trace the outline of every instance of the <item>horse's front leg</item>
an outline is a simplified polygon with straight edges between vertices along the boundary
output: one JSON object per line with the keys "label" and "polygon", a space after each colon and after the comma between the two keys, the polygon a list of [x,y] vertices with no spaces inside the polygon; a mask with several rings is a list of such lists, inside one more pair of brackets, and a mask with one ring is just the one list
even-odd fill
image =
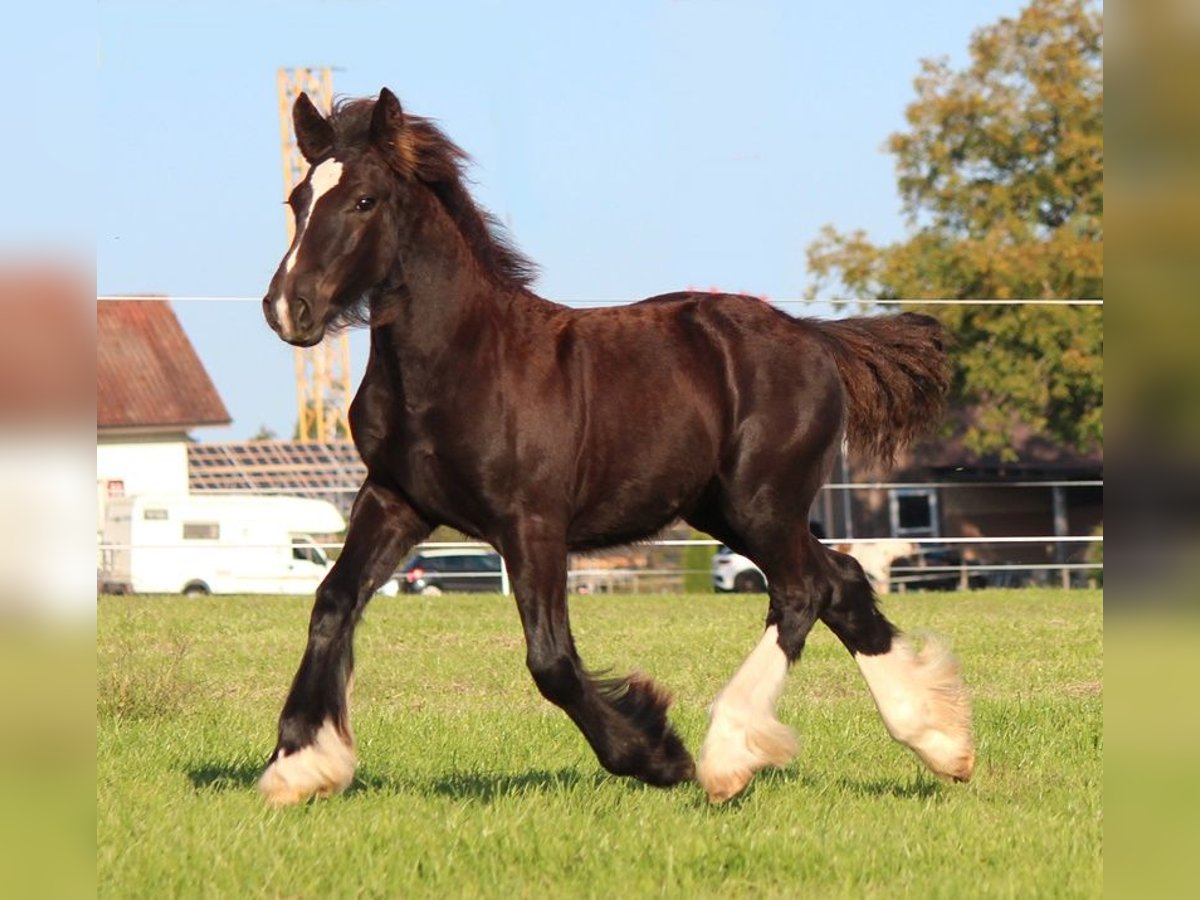
{"label": "horse's front leg", "polygon": [[583,733],[604,768],[615,774],[633,776],[656,786],[669,786],[691,778],[695,772],[692,758],[668,722],[666,714],[671,698],[648,677],[639,675],[618,679],[594,679],[585,669],[577,653],[570,630],[566,598],[566,542],[561,536],[533,526],[525,526],[502,544],[526,638],[528,667],[541,694],[566,712]]}
{"label": "horse's front leg", "polygon": [[310,621],[307,647],[280,716],[277,744],[258,786],[270,804],[283,805],[343,791],[352,781],[355,767],[354,743],[349,719],[348,698],[353,672],[353,632],[365,606],[375,591],[387,581],[410,548],[429,534],[430,526],[398,495],[368,480],[356,497],[342,553],[317,591]]}

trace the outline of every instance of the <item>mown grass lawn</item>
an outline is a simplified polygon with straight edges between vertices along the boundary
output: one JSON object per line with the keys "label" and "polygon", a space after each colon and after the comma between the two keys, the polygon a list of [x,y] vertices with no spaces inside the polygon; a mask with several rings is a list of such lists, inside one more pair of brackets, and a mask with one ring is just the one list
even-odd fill
{"label": "mown grass lawn", "polygon": [[[959,653],[976,704],[977,770],[971,785],[944,784],[924,772],[910,753],[888,739],[853,662],[823,626],[816,627],[780,705],[780,717],[801,734],[801,754],[787,769],[762,773],[739,800],[711,808],[696,784],[664,792],[604,774],[568,718],[541,700],[524,669],[524,647],[512,602],[494,595],[376,598],[358,632],[354,719],[360,758],[358,781],[341,797],[283,810],[265,808],[254,783],[273,741],[276,716],[303,646],[310,601],[299,598],[101,598],[97,615],[97,885],[104,896],[529,896],[1097,896],[1102,889],[1102,598],[1098,591],[1029,590],[894,596],[884,607],[902,628],[946,635]],[[676,693],[672,718],[694,753],[703,737],[708,703],[758,639],[766,602],[762,596],[576,597],[572,613],[579,650],[591,667],[648,671]]]}

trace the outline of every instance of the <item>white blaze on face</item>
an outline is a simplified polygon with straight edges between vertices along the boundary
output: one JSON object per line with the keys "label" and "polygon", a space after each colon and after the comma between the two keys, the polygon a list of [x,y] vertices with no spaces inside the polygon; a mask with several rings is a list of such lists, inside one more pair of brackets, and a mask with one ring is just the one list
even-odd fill
{"label": "white blaze on face", "polygon": [[[292,247],[285,261],[285,273],[290,273],[295,265],[306,225],[309,222],[319,199],[339,184],[343,170],[343,163],[334,159],[328,159],[318,164],[309,175],[310,194],[307,206],[302,214],[297,215],[297,230]],[[292,334],[292,324],[290,319],[288,298],[284,289],[276,300],[276,313],[284,336]]]}

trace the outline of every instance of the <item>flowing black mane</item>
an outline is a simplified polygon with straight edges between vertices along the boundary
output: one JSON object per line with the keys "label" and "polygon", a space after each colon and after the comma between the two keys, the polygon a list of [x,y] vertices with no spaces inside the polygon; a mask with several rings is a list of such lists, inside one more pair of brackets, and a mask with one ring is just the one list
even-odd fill
{"label": "flowing black mane", "polygon": [[[457,226],[472,253],[486,274],[500,288],[529,289],[537,275],[537,266],[516,248],[498,220],[475,203],[466,186],[465,169],[471,161],[469,155],[448,138],[431,120],[405,113],[405,142],[396,149],[405,170],[428,185]],[[361,99],[343,99],[336,102],[328,120],[335,134],[334,152],[344,149],[361,149],[367,145],[374,98]]]}

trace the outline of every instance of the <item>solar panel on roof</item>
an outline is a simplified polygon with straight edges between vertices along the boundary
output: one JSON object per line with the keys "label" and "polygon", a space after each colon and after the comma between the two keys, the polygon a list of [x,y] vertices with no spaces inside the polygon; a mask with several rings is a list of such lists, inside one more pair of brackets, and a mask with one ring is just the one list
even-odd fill
{"label": "solar panel on roof", "polygon": [[222,442],[190,444],[188,448],[189,489],[194,492],[231,492],[273,494],[287,494],[325,499],[335,504],[344,514],[348,513],[354,497],[366,476],[366,469],[351,442],[254,441],[250,442]]}

